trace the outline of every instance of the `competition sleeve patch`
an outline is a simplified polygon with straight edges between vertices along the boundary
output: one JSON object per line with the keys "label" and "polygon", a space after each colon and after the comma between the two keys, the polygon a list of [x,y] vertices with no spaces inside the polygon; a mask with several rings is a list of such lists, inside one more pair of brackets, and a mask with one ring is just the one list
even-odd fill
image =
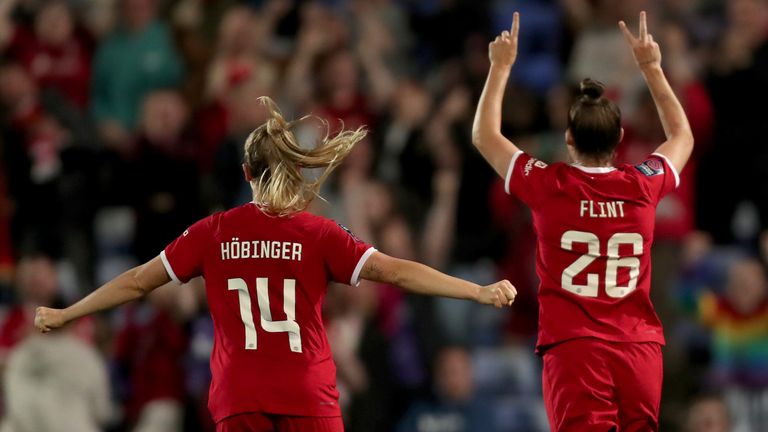
{"label": "competition sleeve patch", "polygon": [[639,164],[634,166],[636,169],[646,176],[654,176],[664,174],[664,165],[660,160],[656,159],[649,159]]}
{"label": "competition sleeve patch", "polygon": [[362,242],[349,228],[344,225],[340,223],[336,222],[338,226],[344,230],[350,236],[357,242]]}
{"label": "competition sleeve patch", "polygon": [[356,286],[364,264],[369,257],[375,252],[375,248],[357,238],[348,228],[338,222],[326,220],[326,230],[322,240],[322,249],[330,280]]}

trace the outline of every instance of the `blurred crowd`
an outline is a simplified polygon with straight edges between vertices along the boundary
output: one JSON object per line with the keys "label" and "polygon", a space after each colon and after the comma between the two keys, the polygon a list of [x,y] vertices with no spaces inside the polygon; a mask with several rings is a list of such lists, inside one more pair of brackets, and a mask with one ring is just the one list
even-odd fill
{"label": "blurred crowd", "polygon": [[35,336],[31,323],[35,305],[68,305],[127,268],[151,258],[193,222],[209,214],[251,200],[240,169],[243,139],[265,118],[257,97],[269,94],[290,118],[313,114],[293,127],[305,146],[327,132],[317,118],[329,121],[330,131],[367,124],[370,133],[328,183],[312,210],[340,221],[387,254],[420,261],[478,284],[508,277],[521,292],[512,310],[499,311],[460,301],[411,297],[388,285],[330,286],[325,311],[348,431],[375,432],[548,431],[541,396],[539,359],[533,354],[537,317],[534,235],[528,210],[504,193],[503,184],[470,145],[472,114],[488,69],[487,42],[510,25],[513,10],[522,12],[520,52],[505,100],[502,130],[525,150],[549,162],[565,159],[564,131],[575,84],[587,76],[604,82],[623,111],[625,138],[617,157],[620,162],[638,162],[665,139],[654,105],[615,23],[648,9],[654,36],[663,49],[663,66],[686,109],[696,137],[695,155],[683,172],[681,186],[658,205],[652,294],[667,333],[662,430],[758,432],[768,430],[768,145],[768,124],[760,107],[768,98],[768,0],[39,0],[0,0],[0,355],[2,432],[91,431],[213,431],[206,407],[212,332],[201,281],[160,288],[144,301],[80,321],[53,335]]}

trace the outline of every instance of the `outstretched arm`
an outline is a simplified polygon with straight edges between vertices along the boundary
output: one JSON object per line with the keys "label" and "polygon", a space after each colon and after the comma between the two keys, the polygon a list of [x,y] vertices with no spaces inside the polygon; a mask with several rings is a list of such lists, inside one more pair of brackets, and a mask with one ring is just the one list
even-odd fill
{"label": "outstretched arm", "polygon": [[505,280],[486,286],[482,286],[444,274],[425,265],[411,261],[394,258],[379,252],[374,252],[368,259],[363,267],[361,274],[362,279],[391,284],[413,293],[418,294],[473,300],[483,304],[491,304],[499,308],[505,305],[511,305],[517,293],[515,288],[509,281]]}
{"label": "outstretched arm", "polygon": [[519,28],[519,14],[515,11],[511,32],[505,31],[489,44],[489,56],[491,64],[486,83],[480,98],[474,120],[472,132],[472,142],[482,155],[500,176],[504,178],[512,157],[520,149],[501,134],[501,118],[502,102],[506,85],[513,65],[516,59]]}
{"label": "outstretched arm", "polygon": [[65,309],[55,309],[44,307],[37,307],[35,319],[35,325],[38,330],[45,333],[60,327],[78,318],[97,312],[112,308],[144,296],[156,288],[171,281],[159,256],[144,264],[127,271],[104,285],[76,303]]}
{"label": "outstretched arm", "polygon": [[667,157],[678,173],[682,170],[689,158],[693,149],[694,139],[690,126],[683,108],[673,91],[661,67],[661,55],[659,46],[647,30],[646,14],[643,10],[640,14],[639,35],[636,39],[629,30],[624,22],[620,20],[619,25],[628,43],[632,49],[634,57],[645,79],[657,108],[665,133],[667,140],[657,148],[656,152]]}

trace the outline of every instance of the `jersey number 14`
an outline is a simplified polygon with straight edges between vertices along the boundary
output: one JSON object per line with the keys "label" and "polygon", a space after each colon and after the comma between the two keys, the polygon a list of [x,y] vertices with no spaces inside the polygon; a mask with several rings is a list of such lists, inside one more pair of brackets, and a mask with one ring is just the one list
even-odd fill
{"label": "jersey number 14", "polygon": [[[299,325],[295,320],[295,310],[296,300],[294,279],[285,279],[283,283],[284,303],[284,311],[286,315],[286,320],[278,321],[273,321],[271,313],[267,278],[256,278],[256,289],[258,306],[260,313],[260,325],[265,332],[287,332],[289,345],[292,352],[302,353],[302,344]],[[257,334],[251,307],[251,299],[247,283],[241,278],[228,279],[228,289],[238,292],[241,319],[245,327],[245,350],[257,350]]]}
{"label": "jersey number 14", "polygon": [[[606,294],[613,298],[622,298],[636,289],[640,266],[640,261],[637,255],[643,254],[643,237],[637,233],[616,233],[607,241],[607,258],[604,278]],[[577,284],[573,282],[574,277],[585,269],[600,256],[600,240],[595,234],[581,231],[566,231],[561,238],[561,248],[572,252],[574,243],[581,243],[586,244],[588,248],[587,253],[582,255],[564,270],[561,277],[561,285],[563,289],[578,295],[588,297],[598,297],[599,274],[587,273],[586,284]],[[622,267],[629,269],[629,279],[626,286],[619,286],[617,282],[618,270]],[[619,245],[630,245],[634,256],[624,257],[619,256]]]}

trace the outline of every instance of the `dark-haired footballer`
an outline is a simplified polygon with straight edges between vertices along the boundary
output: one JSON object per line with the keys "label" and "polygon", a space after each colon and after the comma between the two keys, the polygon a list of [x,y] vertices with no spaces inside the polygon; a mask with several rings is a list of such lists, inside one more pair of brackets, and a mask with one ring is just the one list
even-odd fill
{"label": "dark-haired footballer", "polygon": [[545,403],[552,431],[657,431],[662,378],[662,328],[649,297],[651,274],[650,253],[653,237],[656,204],[679,183],[679,175],[693,149],[693,136],[684,112],[662,72],[660,49],[647,30],[645,12],[640,13],[639,37],[632,36],[623,21],[619,23],[655,101],[667,139],[640,165],[613,165],[615,152],[623,136],[620,111],[615,104],[603,96],[603,84],[587,79],[581,83],[581,95],[570,108],[565,139],[571,163],[547,164],[524,153],[500,133],[502,99],[511,68],[516,60],[519,18],[515,13],[511,33],[505,31],[488,46],[491,66],[473,125],[473,143],[505,182],[506,191],[526,203],[532,210],[537,240],[537,272],[541,282],[539,289],[540,314],[537,353],[543,357],[543,387]]}

